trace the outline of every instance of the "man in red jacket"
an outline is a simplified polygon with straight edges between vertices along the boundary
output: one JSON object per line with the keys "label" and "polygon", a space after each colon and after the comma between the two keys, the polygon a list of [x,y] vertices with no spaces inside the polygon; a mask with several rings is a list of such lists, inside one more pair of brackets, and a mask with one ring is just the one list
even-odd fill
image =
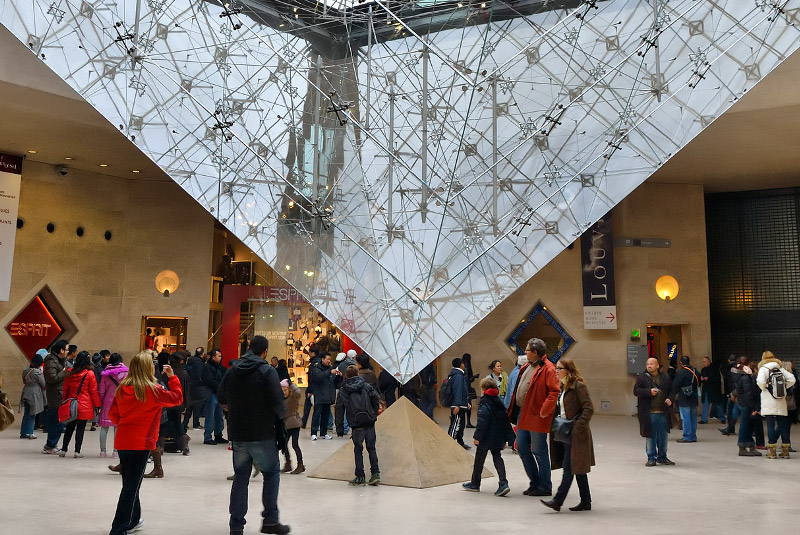
{"label": "man in red jacket", "polygon": [[517,447],[520,457],[529,479],[529,488],[522,493],[531,496],[552,496],[551,469],[547,441],[560,388],[554,365],[547,359],[545,343],[541,339],[533,338],[528,341],[525,349],[528,363],[521,367],[509,409],[510,420],[517,423]]}

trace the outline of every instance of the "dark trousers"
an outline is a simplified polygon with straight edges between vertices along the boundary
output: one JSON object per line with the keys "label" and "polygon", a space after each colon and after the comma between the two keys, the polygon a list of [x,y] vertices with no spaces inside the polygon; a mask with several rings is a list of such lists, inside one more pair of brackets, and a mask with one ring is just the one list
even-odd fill
{"label": "dark trousers", "polygon": [[183,420],[183,424],[184,428],[188,428],[190,417],[192,420],[192,428],[199,428],[200,424],[201,408],[204,400],[197,400],[188,405],[185,411]]}
{"label": "dark trousers", "polygon": [[436,406],[436,393],[433,386],[424,386],[421,392],[419,407],[429,418],[434,419],[434,410]]}
{"label": "dark trousers", "polygon": [[739,408],[741,416],[740,421],[740,425],[738,437],[738,446],[742,447],[755,446],[755,442],[753,439],[753,431],[754,419],[758,417],[752,416],[752,408],[739,404],[737,404]]}
{"label": "dark trousers", "polygon": [[453,414],[454,407],[451,407],[450,424],[448,430],[448,434],[460,444],[464,445],[463,438],[465,423],[465,417],[466,409],[462,407],[459,410],[458,414]]}
{"label": "dark trousers", "polygon": [[68,447],[72,437],[73,433],[75,433],[75,452],[80,453],[84,436],[85,428],[88,420],[74,420],[67,424],[63,439],[62,448],[61,448],[64,452],[68,451]]}
{"label": "dark trousers", "polygon": [[48,408],[46,412],[47,439],[46,443],[46,447],[51,448],[56,448],[64,428],[63,424],[60,423],[58,419],[58,407],[54,408]]}
{"label": "dark trousers", "polygon": [[119,450],[120,471],[122,478],[122,489],[119,497],[116,512],[109,535],[123,535],[138,524],[141,516],[141,510],[139,494],[141,484],[146,467],[149,451],[131,450]]}
{"label": "dark trousers", "polygon": [[728,396],[727,401],[726,414],[727,426],[726,431],[731,434],[735,433],[735,427],[739,417],[740,412],[737,404]]}
{"label": "dark trousers", "polygon": [[386,402],[387,406],[387,408],[393,404],[396,400],[396,388],[392,388],[384,393],[384,398]]}
{"label": "dark trousers", "polygon": [[310,396],[307,395],[304,402],[302,421],[302,428],[306,428],[307,424],[313,405]]}
{"label": "dark trousers", "polygon": [[330,411],[331,403],[315,403],[311,426],[311,435],[315,435],[319,433],[320,436],[327,434],[328,426],[330,421],[331,409]]}
{"label": "dark trousers", "polygon": [[250,442],[232,442],[233,454],[234,478],[231,488],[229,512],[230,516],[229,524],[231,531],[243,530],[246,522],[245,518],[248,508],[248,488],[252,467],[254,463],[259,467],[263,477],[262,496],[263,509],[262,513],[263,525],[274,525],[279,523],[279,512],[277,502],[279,493],[280,473],[280,468],[277,445],[274,438],[262,441]]}
{"label": "dark trousers", "polygon": [[374,426],[375,425],[363,428],[352,428],[352,439],[354,446],[355,468],[355,473],[356,477],[365,477],[363,454],[363,445],[365,441],[368,454],[370,463],[371,476],[379,473],[378,459],[375,445],[376,443],[376,434]]}
{"label": "dark trousers", "polygon": [[504,462],[501,455],[501,449],[489,449],[478,446],[476,451],[471,482],[473,486],[480,487],[481,480],[481,476],[488,452],[491,451],[492,456],[495,469],[496,469],[500,487],[508,484]]}
{"label": "dark trousers", "polygon": [[782,444],[790,444],[790,422],[788,416],[777,416],[767,415],[766,419],[768,440],[769,444],[776,444],[780,436]]}
{"label": "dark trousers", "polygon": [[574,477],[577,481],[580,497],[581,504],[591,504],[591,498],[587,474],[578,474],[573,476],[571,465],[571,444],[564,444],[563,449],[564,455],[562,463],[563,469],[563,474],[561,483],[553,500],[558,506],[563,505],[572,483]]}
{"label": "dark trousers", "polygon": [[[288,436],[291,440],[291,445],[296,455],[298,464],[303,464],[303,459],[302,452],[299,445],[299,436],[300,428],[294,428],[292,429],[287,429]],[[287,462],[290,461],[290,456],[289,452],[288,447],[284,450],[284,455]]]}

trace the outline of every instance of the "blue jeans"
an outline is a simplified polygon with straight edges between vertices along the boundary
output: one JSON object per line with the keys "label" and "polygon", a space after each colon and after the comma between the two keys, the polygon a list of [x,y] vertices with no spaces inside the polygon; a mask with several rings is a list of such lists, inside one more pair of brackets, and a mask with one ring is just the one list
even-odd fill
{"label": "blue jeans", "polygon": [[212,433],[217,438],[222,438],[223,428],[224,430],[223,412],[221,407],[218,402],[216,394],[212,394],[206,402],[205,409],[204,441],[208,441],[212,440]]}
{"label": "blue jeans", "polygon": [[517,447],[519,455],[529,479],[529,489],[538,489],[547,492],[552,492],[551,471],[547,440],[547,433],[529,431],[517,428]]}
{"label": "blue jeans", "polygon": [[668,434],[667,417],[667,413],[650,413],[651,431],[651,437],[646,439],[646,451],[648,460],[652,461],[663,462],[667,460],[667,440]]}
{"label": "blue jeans", "polygon": [[690,406],[679,406],[683,429],[683,440],[690,442],[697,442],[697,406],[695,404]]}
{"label": "blue jeans", "polygon": [[274,438],[262,441],[250,442],[232,442],[234,477],[231,489],[230,502],[230,531],[243,530],[246,522],[245,518],[248,508],[248,488],[252,466],[255,461],[263,476],[262,501],[263,509],[262,516],[264,525],[273,525],[279,523],[279,513],[277,503],[280,478],[280,466],[277,446]]}
{"label": "blue jeans", "polygon": [[572,483],[573,478],[577,479],[577,483],[579,490],[581,504],[591,504],[591,498],[587,474],[578,474],[573,476],[571,465],[571,445],[568,443],[563,445],[563,459],[562,463],[563,471],[562,481],[553,500],[558,506],[563,505]]}
{"label": "blue jeans", "polygon": [[27,402],[24,402],[24,412],[20,432],[20,436],[25,436],[32,435],[34,432],[35,415],[31,415],[30,406]]}
{"label": "blue jeans", "polygon": [[776,444],[779,436],[783,444],[790,444],[790,422],[788,416],[773,416],[769,415],[764,418],[766,418],[768,441],[769,444]]}
{"label": "blue jeans", "polygon": [[709,408],[710,410],[710,415],[712,418],[716,417],[723,423],[725,423],[725,413],[723,410],[723,404],[717,403],[709,403],[708,396],[705,390],[702,391],[702,399],[701,422],[707,423],[709,418]]}
{"label": "blue jeans", "polygon": [[46,418],[47,436],[46,447],[51,448],[56,448],[59,440],[64,429],[64,425],[59,422],[58,417],[58,407],[54,408],[48,408],[46,412]]}
{"label": "blue jeans", "polygon": [[755,417],[752,416],[752,409],[738,403],[735,405],[738,407],[741,414],[740,425],[738,437],[738,446],[743,447],[752,446],[756,445],[753,439],[753,421]]}

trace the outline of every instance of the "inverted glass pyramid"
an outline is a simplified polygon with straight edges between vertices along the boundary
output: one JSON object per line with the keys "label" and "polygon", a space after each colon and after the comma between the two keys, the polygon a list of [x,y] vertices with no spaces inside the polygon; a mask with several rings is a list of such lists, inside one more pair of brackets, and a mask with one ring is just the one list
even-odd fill
{"label": "inverted glass pyramid", "polygon": [[193,196],[386,368],[407,380],[448,347],[638,185],[799,46],[800,1],[508,1],[332,2],[245,0],[221,3],[186,0],[0,0],[0,21]]}

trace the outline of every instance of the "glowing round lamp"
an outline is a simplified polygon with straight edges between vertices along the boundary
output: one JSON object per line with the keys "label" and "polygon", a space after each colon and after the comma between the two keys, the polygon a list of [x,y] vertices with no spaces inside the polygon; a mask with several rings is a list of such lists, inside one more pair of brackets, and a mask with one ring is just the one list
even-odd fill
{"label": "glowing round lamp", "polygon": [[179,285],[179,277],[174,271],[168,270],[163,270],[155,277],[155,284],[158,291],[167,297],[178,289]]}
{"label": "glowing round lamp", "polygon": [[663,300],[668,302],[676,297],[679,291],[679,286],[677,280],[671,276],[665,275],[657,279],[655,287],[657,295]]}

